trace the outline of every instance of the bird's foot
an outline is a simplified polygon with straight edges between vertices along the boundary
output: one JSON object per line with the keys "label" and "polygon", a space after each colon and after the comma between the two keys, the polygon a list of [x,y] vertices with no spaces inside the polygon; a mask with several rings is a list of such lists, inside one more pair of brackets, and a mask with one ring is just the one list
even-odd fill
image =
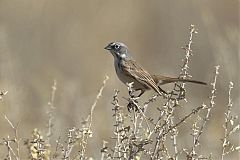
{"label": "bird's foot", "polygon": [[136,111],[137,107],[136,104],[135,104],[131,102],[129,102],[127,106],[128,111],[131,112],[134,110]]}
{"label": "bird's foot", "polygon": [[141,94],[137,96],[134,94],[136,90],[129,90],[129,96],[131,97],[127,98],[123,97],[124,99],[128,101],[127,108],[130,113],[132,110],[137,111],[139,107],[138,105],[138,101],[140,98]]}
{"label": "bird's foot", "polygon": [[130,112],[134,110],[134,111],[138,111],[140,108],[138,105],[138,99],[141,97],[138,96],[136,97],[132,97],[128,99],[128,103],[129,102],[127,106],[128,111]]}

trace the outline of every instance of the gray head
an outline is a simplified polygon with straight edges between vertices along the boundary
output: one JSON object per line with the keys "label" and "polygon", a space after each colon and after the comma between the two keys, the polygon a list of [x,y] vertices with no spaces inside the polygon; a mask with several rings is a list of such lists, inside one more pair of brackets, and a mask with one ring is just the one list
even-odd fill
{"label": "gray head", "polygon": [[130,58],[130,56],[128,52],[128,47],[124,44],[120,42],[112,42],[108,44],[104,49],[109,50],[112,54],[114,57],[115,58],[119,58],[123,59]]}

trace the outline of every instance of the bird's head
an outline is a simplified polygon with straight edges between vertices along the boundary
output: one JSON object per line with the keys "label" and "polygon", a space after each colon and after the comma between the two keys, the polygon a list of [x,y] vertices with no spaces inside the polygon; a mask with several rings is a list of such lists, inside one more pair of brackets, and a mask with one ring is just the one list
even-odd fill
{"label": "bird's head", "polygon": [[108,44],[104,49],[109,50],[112,55],[116,58],[122,58],[120,59],[130,58],[128,51],[128,47],[124,44],[120,42],[112,42]]}

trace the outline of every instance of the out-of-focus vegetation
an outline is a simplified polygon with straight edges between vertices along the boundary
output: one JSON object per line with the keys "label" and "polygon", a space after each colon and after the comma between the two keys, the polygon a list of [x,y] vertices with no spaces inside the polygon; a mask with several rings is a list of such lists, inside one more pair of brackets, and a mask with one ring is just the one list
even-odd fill
{"label": "out-of-focus vegetation", "polygon": [[[189,0],[177,1],[161,1],[157,0],[149,1],[140,0],[136,1],[107,1],[93,0],[89,1],[45,0],[40,1],[20,0],[1,0],[0,8],[0,88],[3,92],[8,91],[0,105],[0,138],[13,136],[12,128],[6,120],[4,114],[17,128],[23,143],[27,139],[42,139],[37,137],[38,133],[42,134],[48,133],[49,111],[54,117],[53,121],[54,125],[51,140],[44,145],[53,144],[60,137],[66,137],[70,128],[81,126],[83,121],[89,113],[93,101],[103,77],[107,74],[110,78],[94,111],[92,127],[93,137],[89,139],[88,144],[87,155],[97,158],[101,156],[102,140],[109,140],[114,129],[113,124],[111,98],[114,93],[114,88],[120,89],[119,103],[126,106],[127,101],[121,97],[127,97],[127,88],[121,84],[114,73],[112,56],[103,49],[110,41],[123,41],[128,45],[133,56],[150,72],[163,74],[167,76],[178,76],[182,64],[181,60],[184,55],[181,48],[187,40],[187,29],[190,24],[196,24],[199,33],[194,40],[193,50],[195,55],[191,58],[190,71],[194,79],[212,82],[212,69],[216,64],[221,66],[215,101],[216,105],[212,112],[214,113],[207,124],[205,134],[201,140],[203,153],[208,154],[210,150],[214,155],[221,155],[222,140],[220,140],[224,135],[224,115],[228,101],[228,90],[229,80],[235,84],[232,93],[233,104],[239,104],[239,78],[238,71],[240,58],[239,53],[239,0],[228,1],[209,0],[193,1]],[[179,117],[191,112],[197,105],[207,101],[211,87],[205,87],[194,85],[187,85],[188,92],[186,96],[189,101],[183,109],[179,110]],[[54,79],[58,82],[54,103],[54,110],[49,110],[48,102],[51,102],[51,87]],[[178,136],[179,144],[192,145],[192,139],[186,138],[190,135],[182,131]],[[152,105],[148,113],[154,117],[158,113],[156,106]],[[153,92],[148,92],[141,98],[143,102],[148,100]],[[0,159],[5,158],[7,151],[0,148]],[[233,113],[240,114],[240,107],[233,107]],[[168,86],[164,89],[171,90],[173,86]],[[28,147],[35,144],[26,142]],[[237,136],[234,140],[237,144],[239,140]],[[183,130],[189,130],[186,125]],[[22,153],[22,155],[29,155],[29,153]],[[162,102],[160,97],[158,103]],[[128,112],[125,107],[124,112]]]}

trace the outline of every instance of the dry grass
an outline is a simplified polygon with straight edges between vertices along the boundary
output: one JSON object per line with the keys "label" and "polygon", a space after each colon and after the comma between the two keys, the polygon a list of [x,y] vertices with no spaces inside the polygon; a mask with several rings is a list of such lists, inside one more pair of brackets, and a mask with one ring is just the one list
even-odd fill
{"label": "dry grass", "polygon": [[[134,96],[134,91],[131,83],[127,84],[129,95],[126,99],[128,103],[126,106],[121,104],[119,100],[119,91],[116,89],[112,99],[112,115],[115,120],[111,125],[115,128],[109,142],[103,141],[103,147],[98,149],[102,156],[95,159],[122,159],[120,160],[129,159],[149,159],[153,160],[160,159],[176,160],[181,159],[193,160],[198,159],[204,159],[208,160],[213,159],[225,159],[228,155],[239,151],[240,147],[239,143],[232,143],[233,137],[239,136],[239,120],[237,115],[232,112],[233,104],[232,98],[233,82],[229,84],[228,104],[226,107],[225,115],[221,115],[224,120],[223,129],[222,148],[221,155],[211,155],[212,151],[208,151],[208,154],[204,154],[200,148],[202,144],[201,137],[205,136],[206,127],[214,112],[216,93],[220,66],[215,66],[212,82],[210,84],[212,87],[209,97],[209,101],[201,104],[195,104],[195,109],[181,117],[176,117],[176,109],[186,107],[180,102],[184,101],[188,103],[186,97],[188,92],[183,83],[175,83],[174,88],[167,96],[163,98],[163,104],[156,104],[158,113],[156,117],[148,114],[150,109],[149,104],[155,104],[156,99],[161,98],[157,95],[154,95],[144,103],[140,103]],[[32,136],[25,139],[18,132],[20,123],[14,124],[5,114],[5,119],[13,131],[13,136],[8,136],[1,139],[1,150],[5,148],[5,159],[10,160],[30,159],[37,160],[41,159],[46,160],[62,159],[67,160],[76,160],[93,159],[87,153],[89,140],[93,135],[92,124],[94,123],[93,114],[98,101],[107,82],[108,77],[106,77],[92,106],[90,112],[78,127],[73,127],[68,130],[68,134],[64,137],[60,137],[56,140],[52,139],[54,124],[54,118],[53,114],[55,110],[54,99],[57,88],[57,83],[55,80],[52,87],[52,91],[48,105],[47,116],[48,114],[47,127],[46,132],[42,132],[38,129],[33,129]],[[183,59],[183,64],[179,75],[182,79],[191,77],[189,71],[191,56],[193,56],[191,46],[193,42],[193,37],[197,32],[194,25],[190,26],[189,40],[186,46],[184,47],[185,55]],[[189,129],[184,133],[189,133],[189,139],[192,139],[192,144],[187,146],[179,142],[178,135],[184,130],[180,127],[186,125]],[[28,153],[27,157],[23,154],[25,149]],[[1,93],[1,100],[6,93]],[[124,111],[127,106],[129,112]]]}

